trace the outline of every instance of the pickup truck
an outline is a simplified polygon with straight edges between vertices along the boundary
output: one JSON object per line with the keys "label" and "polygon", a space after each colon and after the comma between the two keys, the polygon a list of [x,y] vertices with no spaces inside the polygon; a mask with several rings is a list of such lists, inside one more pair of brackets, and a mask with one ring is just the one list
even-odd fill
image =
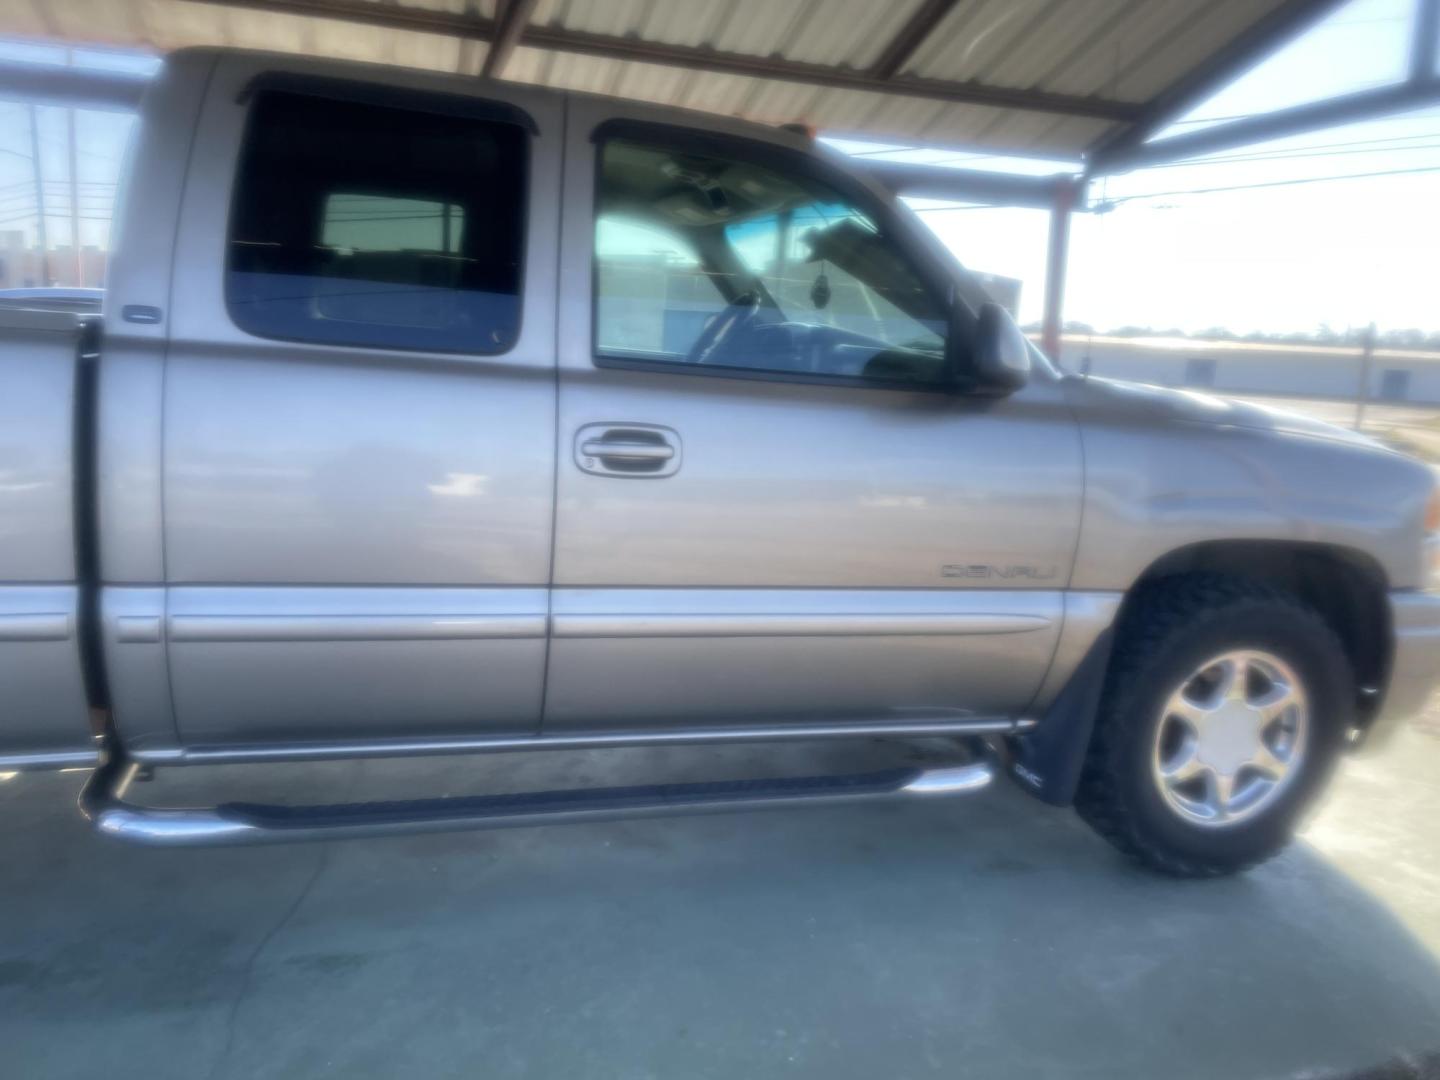
{"label": "pickup truck", "polygon": [[[802,132],[522,85],[236,51],[176,52],[146,95],[123,190],[115,255],[99,312],[0,307],[0,769],[93,768],[80,807],[102,833],[147,844],[222,844],[960,795],[1005,772],[1046,803],[1068,805],[1129,856],[1176,876],[1224,874],[1279,850],[1347,747],[1374,742],[1424,703],[1440,675],[1440,501],[1429,469],[1362,437],[1304,418],[1199,394],[1070,375],[1053,366],[893,193]],[[137,771],[221,763],[858,737],[944,739],[953,760],[863,773],[331,805],[148,806],[128,796]]]}

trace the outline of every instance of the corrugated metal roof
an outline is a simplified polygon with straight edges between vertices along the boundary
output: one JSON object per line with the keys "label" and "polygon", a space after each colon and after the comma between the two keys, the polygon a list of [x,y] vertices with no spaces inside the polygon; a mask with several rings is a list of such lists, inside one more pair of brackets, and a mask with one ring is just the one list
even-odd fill
{"label": "corrugated metal roof", "polygon": [[[538,0],[502,73],[508,79],[702,109],[771,123],[797,122],[874,139],[964,145],[1057,157],[1077,156],[1101,137],[1144,118],[1188,80],[1245,44],[1335,5],[1317,0],[653,0]],[[162,50],[191,45],[223,45],[319,55],[453,72],[478,74],[508,10],[504,0],[237,0],[0,0],[0,33]],[[908,32],[915,47],[886,72]]]}

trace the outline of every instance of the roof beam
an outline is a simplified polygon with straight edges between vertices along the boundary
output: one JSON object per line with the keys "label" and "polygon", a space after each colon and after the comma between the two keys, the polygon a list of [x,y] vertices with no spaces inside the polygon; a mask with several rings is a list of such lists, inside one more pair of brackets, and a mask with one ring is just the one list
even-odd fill
{"label": "roof beam", "polygon": [[983,170],[921,165],[899,162],[867,162],[851,159],[851,163],[875,180],[899,195],[918,198],[953,199],[971,203],[1050,209],[1056,204],[1057,193],[1065,188],[1075,209],[1084,210],[1084,184],[1071,175],[1029,176]]}
{"label": "roof beam", "polygon": [[1116,161],[1132,152],[1158,131],[1207,99],[1278,49],[1305,32],[1349,0],[1285,0],[1200,65],[1182,77],[1154,98],[1136,122],[1128,128],[1110,132],[1095,143],[1088,153],[1091,174],[1117,171]]}
{"label": "roof beam", "polygon": [[1132,122],[1140,114],[1139,106],[1126,102],[980,84],[906,76],[881,79],[867,71],[788,60],[779,57],[732,53],[709,49],[653,43],[637,39],[590,34],[561,28],[533,26],[525,33],[524,44],[538,48],[628,61],[706,70],[726,74],[950,102]]}
{"label": "roof beam", "polygon": [[[594,34],[557,26],[525,25],[517,43],[526,47],[633,62],[685,68],[748,77],[1006,109],[1095,118],[1127,123],[1139,118],[1141,107],[1132,103],[1089,96],[1081,96],[909,76],[880,78],[868,71],[703,48],[662,44],[637,38]],[[498,28],[488,19],[420,8],[355,0],[196,0],[203,3],[312,16],[493,42]]]}
{"label": "roof beam", "polygon": [[1122,153],[1111,154],[1095,165],[1107,172],[1126,171],[1147,166],[1199,157],[1243,146],[1440,104],[1440,76],[1421,81],[1416,80],[1377,89],[1358,92],[1216,125],[1188,134],[1177,135],[1131,148]]}
{"label": "roof beam", "polygon": [[517,46],[536,5],[537,0],[508,0],[499,16],[492,41],[481,73],[482,77],[502,78],[507,63]]}
{"label": "roof beam", "polygon": [[901,30],[895,35],[869,69],[871,75],[880,79],[889,79],[897,75],[955,6],[958,0],[923,0],[920,7]]}
{"label": "roof beam", "polygon": [[151,76],[126,71],[92,70],[61,65],[16,61],[0,62],[0,97],[73,107],[130,111],[137,107]]}
{"label": "roof beam", "polygon": [[462,39],[489,42],[495,38],[495,21],[476,14],[466,14],[366,0],[190,0],[221,7],[251,9],[298,16],[333,19],[337,21],[376,26],[382,28],[444,35]]}

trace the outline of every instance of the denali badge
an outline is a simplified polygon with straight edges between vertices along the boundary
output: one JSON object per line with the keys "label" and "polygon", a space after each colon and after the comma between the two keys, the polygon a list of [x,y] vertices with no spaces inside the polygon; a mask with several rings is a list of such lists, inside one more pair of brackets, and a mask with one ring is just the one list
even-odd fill
{"label": "denali badge", "polygon": [[1041,777],[1020,763],[1017,762],[1012,764],[1012,771],[1015,776],[1037,790],[1042,788],[1044,783]]}
{"label": "denali badge", "polygon": [[1014,565],[996,566],[985,564],[944,564],[941,569],[943,578],[1014,579],[1040,581],[1053,579],[1057,573],[1056,566],[1040,567],[1025,565]]}

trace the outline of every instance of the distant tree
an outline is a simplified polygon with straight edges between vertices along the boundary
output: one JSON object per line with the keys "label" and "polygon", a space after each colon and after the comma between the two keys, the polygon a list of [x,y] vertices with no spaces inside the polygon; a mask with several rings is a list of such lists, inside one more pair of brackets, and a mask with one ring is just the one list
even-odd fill
{"label": "distant tree", "polygon": [[1427,339],[1426,334],[1417,328],[1390,329],[1380,335],[1380,341],[1389,347],[1408,348],[1415,349],[1424,347]]}
{"label": "distant tree", "polygon": [[[1213,326],[1191,334],[1177,328],[1161,329],[1133,324],[1127,324],[1104,331],[1104,335],[1124,338],[1173,337],[1205,340],[1283,343],[1297,345],[1341,346],[1359,349],[1364,346],[1366,326],[1348,326],[1342,331],[1325,322],[1311,330],[1305,331],[1271,332],[1251,330],[1241,334],[1222,326]],[[1377,340],[1387,348],[1440,351],[1440,330],[1428,331],[1412,328],[1392,328],[1377,335]],[[1094,333],[1089,324],[1078,322],[1066,322],[1063,329],[1068,333],[1083,334]],[[1032,324],[1028,329],[1038,329],[1039,324]]]}

